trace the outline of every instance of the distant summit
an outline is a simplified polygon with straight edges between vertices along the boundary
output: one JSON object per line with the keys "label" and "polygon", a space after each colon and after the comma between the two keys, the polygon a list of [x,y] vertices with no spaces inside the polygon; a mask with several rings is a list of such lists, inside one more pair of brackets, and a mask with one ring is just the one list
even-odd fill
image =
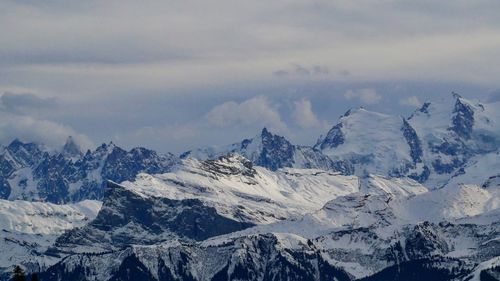
{"label": "distant summit", "polygon": [[77,144],[72,136],[69,136],[66,141],[65,145],[64,145],[62,150],[62,154],[67,157],[79,157],[83,155],[83,154],[79,145]]}
{"label": "distant summit", "polygon": [[236,153],[241,155],[250,160],[253,164],[267,168],[274,171],[281,168],[310,168],[336,171],[348,174],[352,174],[352,168],[349,164],[342,161],[333,161],[328,157],[320,152],[310,147],[295,145],[284,137],[271,133],[267,128],[263,128],[260,133],[253,138],[244,140],[230,145],[214,147],[205,147],[183,153],[180,157],[185,158],[191,157],[202,160],[209,159],[215,159],[221,156]]}
{"label": "distant summit", "polygon": [[10,143],[0,154],[0,199],[19,199],[33,201],[43,201],[57,203],[62,203],[78,201],[86,199],[102,199],[105,181],[109,179],[119,182],[134,179],[139,172],[158,173],[167,172],[178,162],[178,158],[171,154],[160,155],[153,151],[143,148],[135,148],[129,151],[125,151],[112,143],[103,144],[94,150],[89,150],[84,155],[72,137],[68,137],[66,144],[60,152],[47,151],[43,149],[42,145],[34,143],[25,143],[17,139]]}

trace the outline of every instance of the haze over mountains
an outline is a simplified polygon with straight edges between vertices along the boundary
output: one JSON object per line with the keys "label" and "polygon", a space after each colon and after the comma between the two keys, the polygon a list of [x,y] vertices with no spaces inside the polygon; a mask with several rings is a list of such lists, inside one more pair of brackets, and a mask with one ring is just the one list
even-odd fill
{"label": "haze over mountains", "polygon": [[[42,144],[26,143],[16,140],[0,150],[0,226],[4,235],[1,247],[7,255],[0,260],[4,279],[14,264],[22,264],[29,272],[40,272],[41,280],[380,280],[421,280],[424,275],[429,280],[487,280],[485,276],[499,276],[500,260],[500,102],[482,103],[453,95],[444,102],[428,102],[407,117],[387,115],[360,108],[347,111],[331,129],[310,146],[295,145],[265,128],[253,138],[232,144],[194,149],[177,156],[140,148],[125,151],[110,142],[83,153],[71,137],[60,151],[48,151]],[[44,227],[49,223],[55,223],[55,227]]]}

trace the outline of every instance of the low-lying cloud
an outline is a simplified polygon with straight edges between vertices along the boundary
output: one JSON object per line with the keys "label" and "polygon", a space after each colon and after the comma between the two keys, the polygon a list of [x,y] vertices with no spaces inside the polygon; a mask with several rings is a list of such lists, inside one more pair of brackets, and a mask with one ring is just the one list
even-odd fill
{"label": "low-lying cloud", "polygon": [[378,94],[376,90],[371,88],[362,88],[364,89],[350,90],[346,91],[344,94],[344,98],[348,100],[358,99],[361,103],[366,104],[375,104],[381,101],[382,100],[382,96]]}
{"label": "low-lying cloud", "polygon": [[77,132],[69,126],[53,121],[41,118],[45,111],[50,111],[57,108],[57,102],[55,98],[45,98],[29,93],[18,93],[6,92],[0,96],[0,143],[6,144],[10,142],[14,139],[19,139],[26,142],[34,142],[41,143],[52,149],[57,149],[61,147],[69,136],[72,136],[77,143],[84,149],[92,147],[92,141],[86,136]]}
{"label": "low-lying cloud", "polygon": [[230,101],[216,106],[206,114],[206,118],[211,125],[219,127],[233,127],[237,126],[266,127],[278,131],[283,132],[287,130],[287,126],[283,121],[275,105],[271,104],[267,97],[263,96],[257,96],[239,103],[238,102]]}
{"label": "low-lying cloud", "polygon": [[48,120],[39,120],[29,116],[23,115],[16,115],[4,112],[0,112],[0,143],[6,144],[10,142],[15,138],[27,142],[32,142],[41,143],[52,149],[57,149],[61,147],[69,136],[73,136],[74,140],[84,149],[92,148],[92,142],[89,138],[82,134],[78,133],[70,127]]}
{"label": "low-lying cloud", "polygon": [[323,121],[320,121],[312,109],[312,105],[310,100],[303,98],[305,99],[298,100],[293,102],[294,109],[293,110],[293,118],[295,122],[299,127],[304,129],[315,128],[319,128],[326,129],[328,126],[327,122]]}
{"label": "low-lying cloud", "polygon": [[417,96],[409,96],[411,97],[407,97],[400,100],[400,104],[406,106],[415,107],[419,107],[423,104],[422,103],[418,98]]}

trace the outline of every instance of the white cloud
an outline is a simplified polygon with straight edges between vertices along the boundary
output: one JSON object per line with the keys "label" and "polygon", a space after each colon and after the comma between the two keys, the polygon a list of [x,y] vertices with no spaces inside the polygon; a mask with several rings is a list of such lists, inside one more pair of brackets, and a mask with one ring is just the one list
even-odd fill
{"label": "white cloud", "polygon": [[84,149],[92,148],[92,141],[84,135],[78,133],[70,127],[48,120],[39,120],[30,116],[12,114],[0,111],[0,143],[7,144],[15,138],[28,142],[35,142],[44,144],[50,148],[57,148],[61,147],[69,136],[73,136],[74,140]]}
{"label": "white cloud", "polygon": [[400,100],[400,104],[402,105],[414,107],[420,107],[422,104],[418,98],[419,97],[414,96],[410,96]]}
{"label": "white cloud", "polygon": [[239,103],[232,101],[224,103],[214,107],[206,114],[206,118],[210,124],[219,127],[249,126],[268,127],[279,132],[287,131],[287,126],[283,121],[276,107],[271,104],[266,96],[257,96]]}
{"label": "white cloud", "polygon": [[353,90],[349,90],[344,93],[344,97],[348,100],[357,99],[363,103],[366,104],[374,104],[379,102],[382,98],[382,96],[377,93],[375,89],[368,88],[364,88],[364,89]]}
{"label": "white cloud", "polygon": [[293,119],[298,126],[304,129],[311,128],[322,128],[328,126],[326,123],[319,120],[314,112],[313,113],[312,106],[310,100],[306,99],[302,99],[293,102],[294,108],[292,115]]}
{"label": "white cloud", "polygon": [[48,147],[54,149],[60,148],[70,135],[84,150],[92,147],[92,141],[86,136],[77,132],[70,127],[51,120],[47,120],[43,116],[57,108],[57,102],[55,98],[43,98],[35,94],[27,93],[5,92],[0,97],[0,144],[7,144],[16,138],[26,142],[34,142],[46,145]]}

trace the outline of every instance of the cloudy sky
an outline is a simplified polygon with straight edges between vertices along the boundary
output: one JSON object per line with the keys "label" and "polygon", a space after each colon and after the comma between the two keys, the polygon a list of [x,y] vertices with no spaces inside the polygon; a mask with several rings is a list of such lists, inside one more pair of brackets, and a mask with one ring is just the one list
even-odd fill
{"label": "cloudy sky", "polygon": [[229,143],[255,135],[265,126],[300,144],[312,144],[350,107],[364,106],[372,110],[408,115],[424,101],[449,98],[451,91],[485,101],[499,96],[500,83],[500,2],[496,0],[392,1],[369,1],[293,0],[255,1],[220,0],[214,1],[127,1],[7,0],[0,3],[0,143],[7,143],[16,137],[26,141],[38,141],[54,146],[62,145],[67,135],[74,135],[85,148],[111,141],[128,148],[140,145],[164,151],[180,152],[197,146]]}

